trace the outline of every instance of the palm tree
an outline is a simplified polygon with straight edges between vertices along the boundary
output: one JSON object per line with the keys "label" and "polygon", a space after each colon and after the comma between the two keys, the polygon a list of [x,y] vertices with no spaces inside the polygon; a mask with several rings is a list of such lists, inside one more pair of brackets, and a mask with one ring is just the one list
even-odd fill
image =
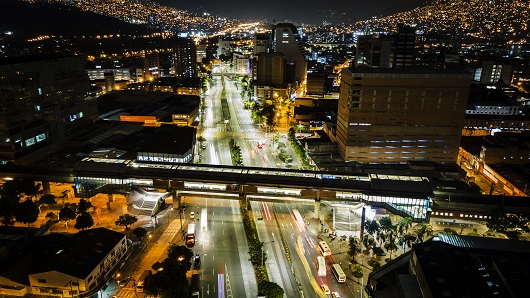
{"label": "palm tree", "polygon": [[353,261],[355,261],[355,256],[362,251],[361,246],[360,240],[358,237],[354,236],[350,236],[349,239],[349,248],[348,253],[352,258]]}
{"label": "palm tree", "polygon": [[386,234],[386,240],[384,246],[386,250],[390,252],[390,260],[392,260],[392,252],[398,248],[397,244],[396,243],[397,238],[397,234],[395,229],[390,229]]}
{"label": "palm tree", "polygon": [[430,236],[433,234],[433,230],[431,226],[428,224],[424,222],[422,222],[415,227],[415,229],[414,233],[416,234],[417,238],[420,242],[423,242],[424,236]]}
{"label": "palm tree", "polygon": [[410,217],[405,217],[407,218],[403,218],[398,221],[397,226],[399,234],[401,235],[408,232],[408,230],[412,225],[412,218]]}

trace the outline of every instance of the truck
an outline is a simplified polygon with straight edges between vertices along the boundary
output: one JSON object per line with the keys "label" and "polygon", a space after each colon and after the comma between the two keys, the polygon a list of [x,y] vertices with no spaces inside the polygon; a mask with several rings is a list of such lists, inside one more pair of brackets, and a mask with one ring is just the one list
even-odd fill
{"label": "truck", "polygon": [[188,230],[186,238],[186,243],[189,247],[190,246],[194,245],[195,241],[195,224],[189,224],[188,226]]}
{"label": "truck", "polygon": [[150,277],[152,273],[151,270],[145,270],[140,276],[137,281],[135,286],[138,292],[143,292],[145,281],[146,279]]}
{"label": "truck", "polygon": [[191,278],[191,297],[193,298],[197,297],[198,298],[200,297],[200,275],[198,274],[193,274]]}

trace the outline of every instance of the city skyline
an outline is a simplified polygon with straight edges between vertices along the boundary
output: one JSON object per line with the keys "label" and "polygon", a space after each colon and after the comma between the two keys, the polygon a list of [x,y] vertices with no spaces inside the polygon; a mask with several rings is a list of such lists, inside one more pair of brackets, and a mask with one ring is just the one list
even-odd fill
{"label": "city skyline", "polygon": [[385,0],[379,0],[366,2],[342,0],[334,1],[332,6],[326,7],[324,2],[312,0],[310,1],[255,1],[248,3],[242,0],[212,1],[205,0],[193,1],[183,1],[182,3],[172,0],[155,0],[155,2],[175,8],[188,10],[195,13],[207,13],[224,17],[235,18],[243,20],[252,20],[256,21],[263,20],[280,22],[288,20],[298,23],[309,23],[317,25],[322,24],[323,22],[335,24],[342,23],[351,23],[362,20],[366,20],[375,17],[379,17],[399,12],[410,10],[422,5],[426,1],[420,0],[397,1]]}

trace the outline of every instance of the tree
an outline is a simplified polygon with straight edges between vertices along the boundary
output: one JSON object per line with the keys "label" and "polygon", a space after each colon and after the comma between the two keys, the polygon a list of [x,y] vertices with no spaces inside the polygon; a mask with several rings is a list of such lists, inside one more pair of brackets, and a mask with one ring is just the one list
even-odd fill
{"label": "tree", "polygon": [[133,216],[128,214],[124,214],[124,215],[119,216],[118,220],[114,221],[117,226],[125,226],[126,231],[128,230],[130,225],[134,224],[139,219],[135,216]]}
{"label": "tree", "polygon": [[398,249],[398,247],[396,243],[398,239],[396,230],[392,229],[387,232],[386,239],[384,246],[386,250],[390,252],[390,260],[392,260],[392,253],[393,251]]}
{"label": "tree", "polygon": [[141,227],[138,227],[134,229],[133,232],[134,235],[141,240],[142,239],[147,235],[147,231],[146,229]]}
{"label": "tree", "polygon": [[405,247],[411,248],[412,247],[412,243],[416,240],[416,237],[413,235],[409,233],[402,235],[398,238],[398,243],[402,246],[403,250],[404,254],[405,252]]}
{"label": "tree", "polygon": [[381,267],[381,265],[379,261],[373,259],[368,261],[368,265],[372,267],[373,270],[377,270],[376,269]]}
{"label": "tree", "polygon": [[374,220],[367,220],[364,227],[366,232],[370,235],[373,236],[380,230],[380,226],[378,222]]}
{"label": "tree", "polygon": [[26,196],[30,197],[32,199],[38,193],[40,189],[42,184],[40,183],[35,183],[35,181],[31,179],[26,179],[22,180],[22,192],[26,194]]}
{"label": "tree", "polygon": [[407,217],[405,218],[401,218],[398,222],[397,224],[398,232],[401,235],[408,232],[408,229],[412,227],[412,219],[411,217]]}
{"label": "tree", "polygon": [[28,227],[33,223],[37,221],[39,213],[39,208],[37,204],[30,199],[28,199],[18,204],[14,214],[17,221],[21,223],[28,224]]}
{"label": "tree", "polygon": [[45,215],[45,219],[46,218],[50,220],[55,220],[57,218],[57,214],[53,212],[49,212]]}
{"label": "tree", "polygon": [[363,269],[360,265],[355,265],[352,269],[352,275],[357,278],[362,278],[364,276]]}
{"label": "tree", "polygon": [[51,194],[46,194],[42,196],[41,197],[37,202],[40,205],[54,205],[57,203],[56,200],[55,196]]}
{"label": "tree", "polygon": [[355,256],[358,254],[362,252],[362,243],[361,243],[359,238],[355,236],[350,236],[349,239],[349,246],[348,255],[351,256],[353,261],[355,260]]}
{"label": "tree", "polygon": [[267,297],[268,298],[282,298],[284,295],[284,290],[277,284],[273,282],[267,281],[262,281],[258,286],[258,291],[259,295],[262,295]]}
{"label": "tree", "polygon": [[458,232],[455,230],[451,228],[444,228],[444,232],[445,234],[449,234],[458,235]]}
{"label": "tree", "polygon": [[393,225],[392,221],[389,216],[385,216],[387,217],[383,217],[379,220],[379,224],[380,226],[382,231],[387,232],[394,229],[394,225]]}
{"label": "tree", "polygon": [[42,196],[41,197],[37,202],[39,210],[39,214],[40,214],[40,210],[43,205],[55,205],[56,203],[55,196],[51,194],[46,194]]}
{"label": "tree", "polygon": [[14,212],[19,204],[19,200],[17,196],[14,196],[0,195],[0,217],[1,221],[4,226],[13,226],[15,223],[15,216]]}
{"label": "tree", "polygon": [[24,192],[23,182],[24,181],[19,178],[13,178],[15,179],[5,181],[4,185],[3,183],[1,190],[1,193],[0,193],[2,197],[14,197],[19,198],[20,194]]}
{"label": "tree", "polygon": [[[171,244],[168,248],[167,254],[167,258],[160,263],[152,265],[164,270],[158,271],[147,280],[145,285],[144,290],[147,295],[161,297],[161,298],[184,297],[189,297],[190,293],[190,284],[187,282],[186,273],[191,267],[191,263],[190,261],[193,254],[190,249],[184,246],[179,246],[175,244]],[[166,286],[171,283],[171,287]]]}
{"label": "tree", "polygon": [[425,236],[431,236],[433,233],[432,227],[428,224],[424,222],[421,223],[417,225],[416,226],[414,232],[416,234],[418,241],[423,242]]}
{"label": "tree", "polygon": [[59,220],[65,222],[66,230],[67,233],[68,231],[68,222],[76,218],[76,214],[77,206],[76,204],[65,204],[61,210],[59,212]]}
{"label": "tree", "polygon": [[92,209],[93,207],[92,203],[84,199],[81,199],[78,204],[76,212],[78,214],[82,214],[82,213],[91,211],[91,207]]}
{"label": "tree", "polygon": [[518,235],[520,235],[522,231],[526,232],[530,232],[529,221],[530,223],[530,215],[526,214],[517,214],[513,213],[509,214],[505,213],[503,210],[499,210],[492,218],[487,221],[486,225],[489,230],[495,231],[506,235],[512,239],[517,239]]}
{"label": "tree", "polygon": [[363,238],[363,244],[366,250],[369,251],[373,251],[374,248],[376,244],[376,242],[373,236],[369,235],[368,235]]}
{"label": "tree", "polygon": [[79,230],[84,230],[89,228],[93,226],[94,225],[94,221],[92,217],[87,211],[83,212],[77,216],[75,225],[74,227]]}

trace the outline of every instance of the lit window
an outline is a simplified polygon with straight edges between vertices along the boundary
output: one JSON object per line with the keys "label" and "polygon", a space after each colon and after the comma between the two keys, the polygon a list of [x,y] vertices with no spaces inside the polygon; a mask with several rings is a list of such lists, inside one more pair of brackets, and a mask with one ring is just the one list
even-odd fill
{"label": "lit window", "polygon": [[36,141],[34,137],[32,138],[28,138],[30,139],[25,140],[25,144],[27,148],[28,147],[36,143]]}

